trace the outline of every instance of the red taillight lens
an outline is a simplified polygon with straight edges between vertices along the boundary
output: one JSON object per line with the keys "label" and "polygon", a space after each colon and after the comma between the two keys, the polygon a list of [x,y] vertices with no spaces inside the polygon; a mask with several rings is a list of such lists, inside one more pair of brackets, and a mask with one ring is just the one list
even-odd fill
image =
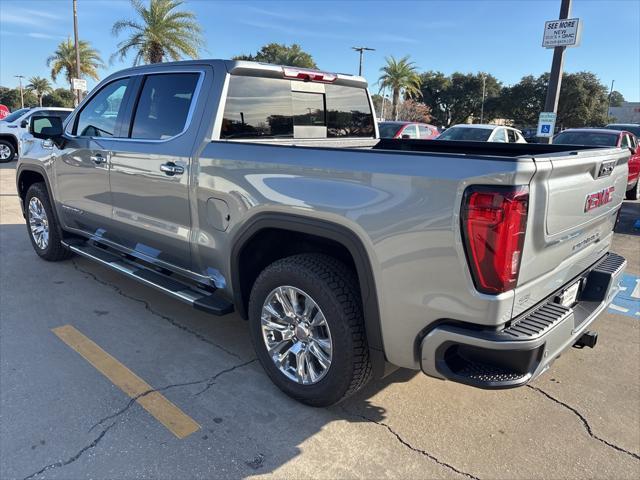
{"label": "red taillight lens", "polygon": [[461,219],[467,259],[476,287],[481,293],[498,294],[514,288],[517,282],[526,228],[529,192],[527,186],[508,187],[475,186],[467,188],[464,195]]}
{"label": "red taillight lens", "polygon": [[332,83],[337,79],[337,75],[332,73],[316,71],[317,70],[304,69],[289,67],[283,67],[283,74],[285,78],[290,78],[316,82],[327,83]]}

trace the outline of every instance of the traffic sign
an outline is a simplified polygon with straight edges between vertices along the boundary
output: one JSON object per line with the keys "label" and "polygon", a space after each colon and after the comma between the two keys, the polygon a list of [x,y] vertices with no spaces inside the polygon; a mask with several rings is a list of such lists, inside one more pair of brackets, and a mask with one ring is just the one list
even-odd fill
{"label": "traffic sign", "polygon": [[582,23],[579,18],[553,20],[545,22],[542,46],[546,48],[565,47],[575,47],[579,46],[581,39],[582,27]]}
{"label": "traffic sign", "polygon": [[552,137],[554,133],[556,118],[556,113],[552,112],[541,112],[539,118],[538,126],[537,131],[537,137]]}
{"label": "traffic sign", "polygon": [[10,112],[9,108],[6,106],[2,104],[0,104],[0,120],[1,120],[8,116]]}
{"label": "traffic sign", "polygon": [[76,90],[87,91],[87,83],[85,79],[81,79],[73,78],[72,80],[72,84],[73,90]]}

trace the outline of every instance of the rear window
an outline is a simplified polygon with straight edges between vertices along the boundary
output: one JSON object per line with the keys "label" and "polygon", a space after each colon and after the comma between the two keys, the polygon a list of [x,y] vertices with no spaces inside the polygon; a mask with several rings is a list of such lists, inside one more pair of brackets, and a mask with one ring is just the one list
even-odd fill
{"label": "rear window", "polygon": [[603,146],[617,146],[618,134],[611,134],[595,132],[563,132],[555,136],[553,143],[555,144],[578,145]]}
{"label": "rear window", "polygon": [[291,91],[291,80],[242,76],[231,76],[221,131],[221,139],[262,138],[374,137],[373,117],[365,89],[328,84],[323,84],[324,92],[309,92]]}
{"label": "rear window", "polygon": [[399,124],[382,122],[378,124],[380,138],[394,138],[403,124]]}
{"label": "rear window", "polygon": [[440,140],[469,141],[487,141],[493,131],[492,129],[488,128],[458,127],[452,127],[441,134],[438,138]]}

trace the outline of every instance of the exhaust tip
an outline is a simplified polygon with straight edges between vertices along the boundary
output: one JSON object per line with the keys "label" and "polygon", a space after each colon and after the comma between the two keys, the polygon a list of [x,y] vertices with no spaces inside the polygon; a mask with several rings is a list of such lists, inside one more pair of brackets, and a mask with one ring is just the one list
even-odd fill
{"label": "exhaust tip", "polygon": [[592,331],[588,331],[583,333],[579,339],[575,342],[574,347],[578,348],[582,348],[586,347],[593,348],[596,346],[598,338],[597,332]]}

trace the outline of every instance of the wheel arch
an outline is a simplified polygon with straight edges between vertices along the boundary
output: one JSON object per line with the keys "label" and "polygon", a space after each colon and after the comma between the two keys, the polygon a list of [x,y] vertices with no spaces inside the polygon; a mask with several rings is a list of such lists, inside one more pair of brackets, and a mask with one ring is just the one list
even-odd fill
{"label": "wheel arch", "polygon": [[15,154],[18,155],[19,147],[18,141],[17,137],[11,134],[9,134],[3,133],[5,134],[0,134],[0,140],[3,140],[9,142],[13,147],[15,151]]}
{"label": "wheel arch", "polygon": [[26,219],[25,202],[25,198],[29,187],[35,183],[43,182],[50,200],[57,227],[62,236],[61,224],[58,213],[56,204],[51,186],[45,168],[39,165],[24,164],[18,166],[18,170],[16,176],[16,182],[17,190],[23,215]]}
{"label": "wheel arch", "polygon": [[[299,235],[309,236],[338,246],[348,253],[357,275],[361,292],[365,326],[372,364],[375,376],[381,376],[385,369],[385,362],[376,286],[370,259],[363,242],[358,235],[345,226],[329,221],[292,214],[278,213],[259,213],[249,220],[235,236],[231,252],[230,276],[235,307],[239,314],[246,319],[247,315],[248,294],[253,283],[257,275],[244,271],[242,262],[253,240],[266,232],[275,230],[290,233],[294,236]],[[284,247],[280,258],[290,255]],[[251,278],[242,278],[248,274]]]}

